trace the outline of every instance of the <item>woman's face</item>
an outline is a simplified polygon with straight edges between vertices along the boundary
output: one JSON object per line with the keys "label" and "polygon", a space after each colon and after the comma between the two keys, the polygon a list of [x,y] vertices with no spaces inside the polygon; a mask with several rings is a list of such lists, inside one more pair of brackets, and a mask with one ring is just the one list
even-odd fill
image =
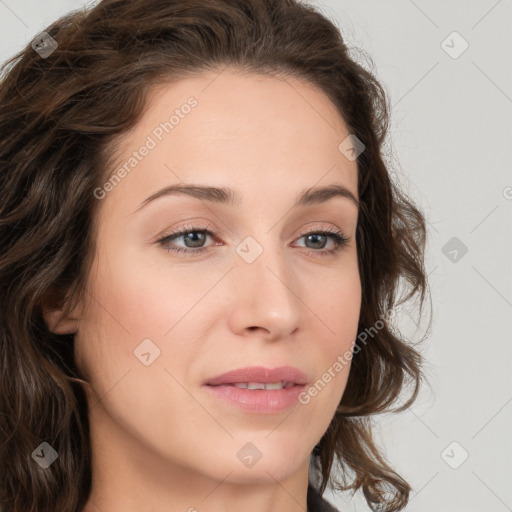
{"label": "woman's face", "polygon": [[[278,481],[306,467],[311,451],[327,429],[347,383],[350,359],[343,356],[355,340],[361,303],[361,291],[356,248],[357,204],[345,194],[321,194],[295,204],[308,189],[335,186],[348,190],[357,200],[357,164],[338,147],[350,135],[330,101],[318,89],[295,79],[282,80],[226,70],[166,85],[156,90],[142,119],[122,141],[112,179],[97,192],[99,204],[97,250],[88,283],[89,306],[82,310],[76,348],[77,363],[90,382],[90,414],[93,444],[108,436],[113,457],[135,458],[148,467],[179,467],[194,474],[241,483]],[[216,389],[203,383],[232,370],[254,366],[272,369],[290,365],[304,374],[306,384],[294,391],[250,390],[227,385]],[[148,197],[171,185],[230,189],[236,201],[227,201],[228,194],[200,189],[164,195],[143,204]],[[163,243],[158,241],[180,229],[187,232]],[[291,374],[269,376],[269,380],[294,380]],[[338,248],[333,233],[349,239]]]}

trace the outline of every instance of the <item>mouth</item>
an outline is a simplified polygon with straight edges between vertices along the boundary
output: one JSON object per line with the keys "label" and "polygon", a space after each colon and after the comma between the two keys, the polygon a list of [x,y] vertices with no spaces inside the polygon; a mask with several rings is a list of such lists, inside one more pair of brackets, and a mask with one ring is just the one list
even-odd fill
{"label": "mouth", "polygon": [[253,366],[236,369],[204,381],[202,385],[213,399],[218,400],[247,413],[260,415],[277,414],[297,405],[299,396],[303,391],[308,381],[307,375],[296,367],[284,366],[271,369],[259,366]]}
{"label": "mouth", "polygon": [[214,385],[212,384],[206,384],[209,386],[219,387],[220,386],[229,386],[237,388],[252,390],[277,390],[286,389],[295,386],[299,386],[299,384],[292,382],[277,381],[279,382],[260,383],[262,382],[245,382],[227,383]]}

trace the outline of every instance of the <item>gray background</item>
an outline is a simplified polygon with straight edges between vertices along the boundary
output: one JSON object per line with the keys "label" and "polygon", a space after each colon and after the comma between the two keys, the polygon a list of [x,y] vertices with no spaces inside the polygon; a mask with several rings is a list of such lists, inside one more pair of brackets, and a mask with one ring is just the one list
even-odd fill
{"label": "gray background", "polygon": [[[348,45],[366,50],[373,60],[375,73],[387,90],[393,107],[390,140],[393,152],[392,171],[408,193],[423,208],[428,220],[427,266],[433,301],[431,334],[423,346],[428,380],[413,408],[405,413],[380,416],[376,431],[378,442],[392,465],[414,488],[407,510],[413,512],[493,512],[512,511],[512,443],[510,439],[512,419],[512,379],[511,375],[512,285],[511,261],[512,235],[512,174],[511,170],[512,114],[512,9],[511,0],[452,1],[401,0],[310,0],[340,27]],[[95,3],[76,0],[28,1],[0,0],[1,58],[3,62],[63,13]],[[343,511],[369,511],[362,496],[327,492],[325,496]],[[408,309],[402,311],[403,329],[413,339],[420,339],[427,326],[415,325]],[[465,40],[469,47],[459,55]]]}

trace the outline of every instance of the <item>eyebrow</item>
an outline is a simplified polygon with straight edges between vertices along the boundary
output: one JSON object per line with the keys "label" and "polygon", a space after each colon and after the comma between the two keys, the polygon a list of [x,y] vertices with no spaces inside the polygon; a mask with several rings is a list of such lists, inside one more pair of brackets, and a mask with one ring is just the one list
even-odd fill
{"label": "eyebrow", "polygon": [[[232,189],[225,187],[217,187],[200,185],[180,184],[173,184],[155,192],[143,201],[133,213],[138,211],[148,204],[157,199],[163,197],[181,195],[187,195],[198,199],[216,203],[231,205],[237,206],[242,198]],[[335,184],[323,187],[313,187],[306,189],[299,194],[292,208],[323,203],[334,197],[343,197],[349,199],[359,210],[359,202],[352,192],[343,185]]]}

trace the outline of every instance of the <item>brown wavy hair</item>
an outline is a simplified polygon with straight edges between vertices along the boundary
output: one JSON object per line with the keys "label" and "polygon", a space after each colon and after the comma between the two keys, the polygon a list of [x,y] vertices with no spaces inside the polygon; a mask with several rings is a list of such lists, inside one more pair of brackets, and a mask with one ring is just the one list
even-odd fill
{"label": "brown wavy hair", "polygon": [[[386,313],[399,303],[419,297],[421,312],[428,288],[424,268],[425,218],[392,179],[383,156],[390,110],[385,90],[372,73],[350,56],[350,50],[336,25],[312,6],[296,0],[103,0],[94,7],[69,12],[44,30],[58,43],[48,56],[30,44],[2,65],[0,81],[0,185],[3,197],[0,206],[0,463],[0,504],[5,512],[80,512],[86,504],[91,488],[91,463],[88,412],[83,386],[86,382],[75,364],[73,336],[50,333],[44,320],[43,309],[64,306],[67,313],[85,297],[85,284],[95,249],[97,200],[93,191],[106,180],[119,137],[135,126],[144,111],[152,87],[228,66],[254,73],[294,77],[314,84],[331,99],[348,128],[366,147],[357,159],[360,206],[357,229],[357,247],[362,293],[359,333],[382,321],[384,325],[354,357],[345,392],[329,427],[313,451],[312,458],[316,484],[322,494],[329,482],[334,489],[362,491],[372,510],[397,511],[406,506],[411,488],[380,455],[372,434],[373,414],[391,410],[405,387],[411,385],[411,397],[395,410],[403,410],[415,400],[423,374],[423,360],[415,345],[394,329]],[[45,440],[60,454],[49,470],[40,469],[30,455]],[[343,470],[341,480],[335,480],[330,471],[337,466]],[[405,285],[407,293],[398,298],[399,285]]]}

